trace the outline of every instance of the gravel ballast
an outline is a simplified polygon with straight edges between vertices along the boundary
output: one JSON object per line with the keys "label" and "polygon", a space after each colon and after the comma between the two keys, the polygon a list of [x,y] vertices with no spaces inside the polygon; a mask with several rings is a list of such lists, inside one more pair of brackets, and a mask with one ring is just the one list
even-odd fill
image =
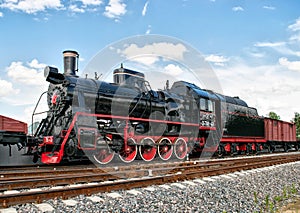
{"label": "gravel ballast", "polygon": [[[19,213],[32,212],[62,212],[66,213],[89,212],[200,212],[266,212],[274,210],[278,204],[282,204],[298,194],[300,190],[300,162],[286,164],[260,169],[238,172],[227,175],[216,176],[208,178],[186,181],[175,184],[167,184],[159,186],[154,186],[146,188],[140,188],[133,190],[124,190],[111,193],[101,193],[91,196],[87,196],[81,195],[66,201],[59,199],[48,200],[44,202],[46,209],[41,209],[42,205],[28,204],[11,207]],[[5,212],[4,208],[0,212]]]}

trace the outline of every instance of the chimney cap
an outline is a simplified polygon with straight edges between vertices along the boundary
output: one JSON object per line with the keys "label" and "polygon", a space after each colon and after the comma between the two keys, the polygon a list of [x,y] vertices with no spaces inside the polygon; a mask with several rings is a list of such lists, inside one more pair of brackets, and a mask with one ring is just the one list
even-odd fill
{"label": "chimney cap", "polygon": [[73,50],[65,50],[64,52],[63,50],[63,55],[66,56],[71,56],[75,57],[79,56],[78,52]]}

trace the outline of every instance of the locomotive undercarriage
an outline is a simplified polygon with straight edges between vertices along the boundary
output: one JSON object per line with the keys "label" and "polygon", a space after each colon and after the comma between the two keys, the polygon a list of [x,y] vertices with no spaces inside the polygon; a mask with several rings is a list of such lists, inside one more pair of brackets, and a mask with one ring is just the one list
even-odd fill
{"label": "locomotive undercarriage", "polygon": [[[93,155],[96,161],[102,164],[107,162],[109,157],[112,161],[113,155],[117,154],[121,160],[127,163],[132,161],[135,159],[140,159],[147,162],[154,160],[156,156],[163,160],[169,160],[173,154],[177,159],[184,159],[188,153],[188,149],[190,141],[190,132],[194,131],[193,129],[189,128],[183,131],[181,125],[173,123],[158,123],[158,121],[149,122],[136,120],[130,121],[126,126],[126,121],[118,121],[119,125],[118,128],[103,128],[99,134],[103,135],[101,147],[97,147],[99,155]],[[104,153],[108,155],[108,158],[100,155],[100,153]],[[125,141],[127,137],[127,144]]]}
{"label": "locomotive undercarriage", "polygon": [[216,154],[220,157],[227,155],[231,156],[244,154],[245,155],[264,153],[282,152],[297,151],[299,150],[299,143],[297,143],[293,141],[288,142],[276,141],[266,141],[265,139],[261,138],[247,138],[248,142],[242,142],[242,138],[239,138],[239,141],[232,140],[231,142],[224,142],[224,141],[220,143],[217,150],[216,149]]}
{"label": "locomotive undercarriage", "polygon": [[[194,149],[194,145],[201,142],[198,135],[191,135],[191,132],[195,132],[199,131],[199,125],[192,123],[182,123],[171,121],[154,120],[133,118],[129,118],[120,116],[102,115],[76,112],[72,120],[65,125],[61,132],[58,136],[45,136],[42,143],[39,146],[39,152],[43,163],[57,163],[63,160],[71,161],[76,159],[80,159],[86,156],[91,160],[101,164],[106,164],[112,161],[116,154],[121,161],[128,163],[136,159],[140,159],[147,162],[155,159],[156,157],[162,160],[169,160],[172,156],[178,159],[185,159],[190,152]],[[76,122],[84,118],[86,120],[98,120],[94,126],[82,126]]]}

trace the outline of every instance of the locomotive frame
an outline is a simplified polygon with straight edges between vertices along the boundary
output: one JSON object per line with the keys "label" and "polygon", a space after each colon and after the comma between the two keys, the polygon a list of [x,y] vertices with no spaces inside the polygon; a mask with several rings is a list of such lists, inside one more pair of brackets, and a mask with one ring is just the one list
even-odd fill
{"label": "locomotive frame", "polygon": [[[116,151],[111,148],[112,143],[110,143],[116,135],[116,140],[120,136],[122,137],[123,143],[119,156],[122,161],[127,163],[131,162],[136,158],[137,154],[145,161],[152,161],[155,157],[157,152],[161,160],[169,160],[173,153],[177,159],[183,160],[189,152],[189,148],[192,145],[187,142],[196,140],[196,137],[173,135],[156,135],[158,136],[140,134],[136,133],[133,129],[129,130],[133,126],[129,123],[138,122],[143,122],[164,123],[170,128],[179,125],[183,125],[186,127],[199,128],[199,125],[194,123],[186,123],[156,120],[152,119],[145,119],[130,117],[118,116],[99,114],[90,114],[82,112],[76,112],[70,125],[68,130],[62,135],[63,141],[58,152],[43,152],[41,158],[43,163],[59,163],[65,154],[64,149],[69,140],[73,140],[72,133],[80,116],[87,117],[96,117],[94,118],[105,120],[109,122],[113,119],[124,122],[125,124],[121,133],[114,132],[100,131],[96,128],[86,127],[78,127],[78,132],[83,131],[83,132],[79,133],[77,139],[78,143],[76,146],[78,150],[85,150],[88,152],[97,150],[97,154],[93,153],[93,157],[95,161],[101,164],[109,163],[113,158]],[[44,137],[44,140],[40,147],[49,146],[55,146],[53,135],[48,137]],[[86,130],[93,134],[88,135],[89,139],[89,144],[82,145],[80,141],[85,129]],[[200,127],[200,130],[208,130],[206,127]],[[216,128],[209,128],[209,130],[214,130]],[[155,141],[159,141],[158,145]]]}

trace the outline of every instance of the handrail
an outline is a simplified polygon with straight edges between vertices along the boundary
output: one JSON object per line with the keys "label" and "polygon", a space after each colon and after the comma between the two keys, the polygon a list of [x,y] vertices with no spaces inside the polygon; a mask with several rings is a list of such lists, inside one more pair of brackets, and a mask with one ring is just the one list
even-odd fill
{"label": "handrail", "polygon": [[36,110],[38,106],[43,95],[49,91],[46,91],[41,94],[35,107],[32,114],[31,127],[31,134],[34,135],[33,132],[33,121],[34,115],[42,114],[43,113],[47,112],[49,111],[45,111],[36,113]]}

